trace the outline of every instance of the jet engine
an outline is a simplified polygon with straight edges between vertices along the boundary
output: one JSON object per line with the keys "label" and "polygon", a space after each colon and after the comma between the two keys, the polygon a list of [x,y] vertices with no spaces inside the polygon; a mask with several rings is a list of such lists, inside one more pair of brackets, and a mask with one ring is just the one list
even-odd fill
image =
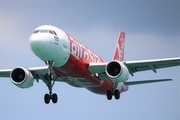
{"label": "jet engine", "polygon": [[127,80],[128,80],[129,76],[129,72],[126,66],[122,63],[118,61],[112,61],[108,63],[105,68],[106,73],[110,79],[111,79],[116,82],[123,82]]}
{"label": "jet engine", "polygon": [[20,67],[13,69],[10,74],[11,81],[18,87],[21,88],[29,88],[29,87],[33,86],[34,80],[33,76],[30,71],[25,68],[21,67]]}

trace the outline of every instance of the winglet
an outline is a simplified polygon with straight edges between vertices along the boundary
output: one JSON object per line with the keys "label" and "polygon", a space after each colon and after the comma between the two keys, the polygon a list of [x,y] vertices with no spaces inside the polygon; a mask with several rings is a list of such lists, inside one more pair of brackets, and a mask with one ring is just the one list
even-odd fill
{"label": "winglet", "polygon": [[113,60],[124,61],[124,49],[125,37],[125,33],[122,31],[121,30],[117,41],[117,45],[116,45],[113,57]]}

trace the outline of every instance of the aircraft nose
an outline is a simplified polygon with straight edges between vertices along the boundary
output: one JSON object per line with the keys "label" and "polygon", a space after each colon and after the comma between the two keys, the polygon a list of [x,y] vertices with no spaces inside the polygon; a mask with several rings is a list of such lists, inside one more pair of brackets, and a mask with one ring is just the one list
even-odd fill
{"label": "aircraft nose", "polygon": [[47,44],[51,44],[52,40],[53,40],[53,36],[52,35],[47,33],[48,34],[45,33],[43,34],[32,34],[29,39],[31,48],[33,50],[39,50],[46,46]]}
{"label": "aircraft nose", "polygon": [[[49,33],[39,33],[35,34],[32,34],[29,39],[30,43],[31,50],[32,50],[34,54],[40,58],[40,59],[44,61],[48,60],[52,60],[51,61],[56,59],[57,58],[57,54],[59,54],[60,47],[59,46],[59,37],[53,35]],[[55,39],[57,38],[58,40]]]}

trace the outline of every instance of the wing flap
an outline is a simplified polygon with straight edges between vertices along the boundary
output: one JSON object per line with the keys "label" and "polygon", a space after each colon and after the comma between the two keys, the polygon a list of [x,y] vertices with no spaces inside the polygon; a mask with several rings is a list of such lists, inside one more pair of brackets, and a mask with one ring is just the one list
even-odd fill
{"label": "wing flap", "polygon": [[152,83],[159,82],[172,81],[172,79],[157,79],[153,80],[148,80],[134,81],[128,81],[123,83],[128,86],[130,85],[134,85],[145,84]]}

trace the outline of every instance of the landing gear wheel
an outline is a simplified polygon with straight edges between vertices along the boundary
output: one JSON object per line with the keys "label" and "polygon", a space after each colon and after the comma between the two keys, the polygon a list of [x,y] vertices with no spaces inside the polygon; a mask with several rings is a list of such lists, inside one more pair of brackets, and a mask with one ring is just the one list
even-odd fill
{"label": "landing gear wheel", "polygon": [[58,97],[56,93],[55,92],[52,96],[52,101],[53,103],[57,103],[58,99]]}
{"label": "landing gear wheel", "polygon": [[50,100],[50,95],[49,94],[45,94],[44,96],[44,100],[46,104],[49,104]]}
{"label": "landing gear wheel", "polygon": [[117,99],[117,101],[120,97],[120,91],[119,90],[115,90],[114,95],[115,99]]}
{"label": "landing gear wheel", "polygon": [[108,90],[106,94],[107,95],[107,99],[110,100],[112,99],[112,91],[110,90]]}

